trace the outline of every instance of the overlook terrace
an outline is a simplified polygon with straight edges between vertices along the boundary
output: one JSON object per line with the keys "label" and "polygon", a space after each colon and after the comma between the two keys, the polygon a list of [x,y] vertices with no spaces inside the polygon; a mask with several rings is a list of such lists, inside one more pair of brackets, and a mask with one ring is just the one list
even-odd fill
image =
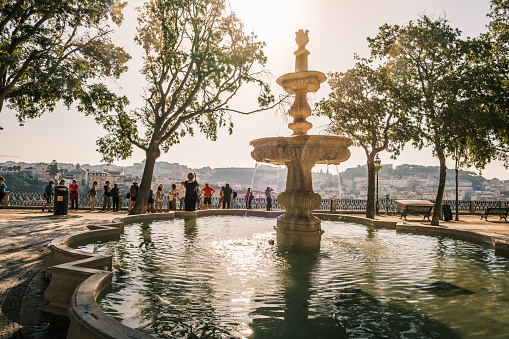
{"label": "overlook terrace", "polygon": [[[266,165],[259,165],[253,168],[214,168],[206,167],[195,169],[179,164],[157,161],[154,173],[153,183],[162,183],[168,189],[171,184],[180,182],[190,172],[196,173],[200,184],[207,182],[218,188],[228,181],[240,195],[249,187],[253,188],[256,195],[263,196],[263,190],[269,185],[276,192],[283,191],[286,184],[286,168]],[[62,178],[68,180],[77,179],[83,193],[94,180],[101,183],[107,180],[118,183],[122,190],[126,191],[132,180],[139,180],[145,163],[136,163],[132,166],[100,165],[57,163],[60,173],[51,176],[48,170],[49,163],[32,163],[8,161],[0,164],[0,175],[11,175],[19,177],[32,177],[42,183]],[[379,189],[380,197],[387,195],[395,199],[434,199],[438,184],[438,166],[402,165],[395,167],[391,164],[383,164],[379,176]],[[315,191],[325,198],[364,199],[367,195],[367,173],[366,166],[359,166],[355,168],[349,168],[336,175],[326,172],[313,173],[313,184]],[[488,179],[467,171],[459,174],[459,200],[490,200],[505,201],[509,200],[509,180]],[[445,200],[455,200],[454,170],[449,170],[445,193]],[[8,190],[28,191],[15,188],[7,179]],[[33,192],[42,191],[41,187],[28,190]]]}

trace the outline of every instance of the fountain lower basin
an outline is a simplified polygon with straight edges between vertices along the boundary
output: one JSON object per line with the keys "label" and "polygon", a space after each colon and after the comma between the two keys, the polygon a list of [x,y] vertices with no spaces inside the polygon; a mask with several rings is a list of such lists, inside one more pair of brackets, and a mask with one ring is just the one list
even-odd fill
{"label": "fountain lower basin", "polygon": [[[186,326],[203,329],[205,323],[213,334],[210,338],[223,338],[226,333],[244,337],[281,338],[367,337],[374,332],[384,337],[396,337],[401,333],[422,338],[444,337],[453,338],[467,337],[473,333],[484,333],[490,338],[509,329],[505,321],[509,314],[502,306],[506,293],[499,288],[509,277],[506,268],[509,260],[493,256],[493,252],[474,245],[451,239],[411,235],[341,222],[322,221],[327,232],[319,252],[306,250],[285,251],[267,241],[275,236],[272,226],[274,219],[233,216],[191,219],[155,220],[146,219],[127,226],[119,242],[87,246],[102,255],[114,254],[113,292],[99,303],[106,312],[129,326],[140,328],[161,338],[178,337]],[[488,292],[485,286],[498,286]],[[486,317],[495,321],[486,322]]]}
{"label": "fountain lower basin", "polygon": [[348,147],[352,145],[351,139],[338,136],[310,135],[298,135],[289,137],[273,137],[257,139],[250,142],[254,149],[250,155],[257,161],[277,165],[284,165],[288,167],[288,173],[286,189],[278,195],[278,202],[287,210],[278,221],[277,228],[277,238],[278,244],[293,247],[319,248],[322,232],[319,219],[313,216],[312,212],[321,204],[321,197],[313,191],[311,170],[317,164],[338,164],[348,159],[351,155]]}

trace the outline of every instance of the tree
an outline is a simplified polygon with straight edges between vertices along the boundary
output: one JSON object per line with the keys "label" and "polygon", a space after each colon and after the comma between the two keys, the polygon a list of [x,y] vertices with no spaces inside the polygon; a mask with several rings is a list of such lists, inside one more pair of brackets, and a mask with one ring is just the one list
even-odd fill
{"label": "tree", "polygon": [[375,38],[368,39],[373,55],[381,58],[390,72],[389,77],[393,84],[389,89],[390,95],[408,115],[414,126],[412,138],[413,145],[420,149],[425,146],[431,147],[440,164],[439,182],[432,221],[432,225],[439,225],[439,220],[446,180],[446,157],[459,152],[466,162],[481,166],[485,158],[470,151],[472,142],[484,139],[485,135],[476,133],[477,126],[472,123],[481,121],[481,115],[476,111],[478,99],[469,82],[475,74],[466,59],[474,45],[460,38],[461,32],[450,27],[445,17],[434,20],[424,16],[414,22],[410,22],[404,27],[383,25]]}
{"label": "tree", "polygon": [[52,177],[55,177],[59,172],[60,174],[60,168],[59,170],[58,164],[56,160],[54,160],[48,165],[47,169]]}
{"label": "tree", "polygon": [[[17,110],[17,116],[21,126],[26,118],[35,118],[47,111],[52,111],[58,101],[62,100],[67,107],[90,91],[106,91],[105,85],[98,84],[97,79],[108,77],[118,78],[120,74],[126,70],[125,64],[130,57],[122,48],[112,44],[109,35],[111,30],[108,24],[109,18],[119,25],[122,20],[121,8],[125,5],[117,0],[85,0],[81,1],[63,0],[7,0],[0,3],[0,112],[6,101],[11,109]],[[96,80],[94,84],[88,82],[92,79]]]}
{"label": "tree", "polygon": [[262,49],[265,43],[257,41],[255,35],[246,35],[243,31],[243,26],[233,13],[227,12],[226,0],[194,0],[176,1],[150,0],[141,8],[138,20],[139,24],[136,41],[144,50],[144,64],[142,71],[148,84],[144,94],[145,106],[128,112],[124,110],[126,102],[119,98],[115,115],[105,111],[94,111],[96,119],[106,130],[108,135],[98,140],[99,149],[107,163],[117,159],[126,159],[132,154],[133,146],[142,149],[147,156],[139,194],[132,213],[144,213],[148,197],[155,163],[162,151],[166,152],[185,135],[193,135],[196,127],[208,138],[215,141],[218,128],[228,125],[230,132],[233,126],[229,118],[229,112],[240,112],[229,108],[229,103],[244,83],[253,83],[261,87],[257,103],[266,108],[275,100],[269,91],[269,85],[263,81],[261,67],[267,62]]}
{"label": "tree", "polygon": [[468,114],[478,119],[472,122],[479,126],[477,134],[485,137],[470,138],[469,147],[475,149],[475,153],[482,159],[488,162],[493,159],[504,161],[506,166],[509,166],[509,99],[507,95],[509,88],[509,0],[491,0],[491,9],[488,15],[491,20],[487,27],[487,33],[471,41],[473,47],[467,59],[472,70],[468,82],[475,93],[475,97],[471,99],[475,111]]}
{"label": "tree", "polygon": [[368,185],[366,218],[375,218],[375,180],[376,168],[374,160],[377,154],[385,150],[397,154],[403,146],[409,139],[409,128],[407,119],[388,97],[384,93],[384,87],[388,85],[385,69],[381,68],[376,70],[372,68],[372,60],[361,59],[357,62],[354,68],[350,69],[343,73],[328,73],[328,83],[332,91],[327,99],[322,99],[317,105],[317,113],[326,116],[331,120],[326,129],[330,134],[343,135],[351,138],[354,145],[362,148],[366,154],[368,175]]}

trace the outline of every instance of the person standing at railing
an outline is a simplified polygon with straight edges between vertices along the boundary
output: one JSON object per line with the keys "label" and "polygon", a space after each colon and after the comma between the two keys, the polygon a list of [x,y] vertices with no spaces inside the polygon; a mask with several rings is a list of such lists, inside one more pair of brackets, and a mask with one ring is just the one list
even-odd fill
{"label": "person standing at railing", "polygon": [[71,209],[75,209],[78,210],[78,198],[79,194],[78,193],[79,185],[78,185],[76,180],[74,179],[73,178],[72,183],[69,187],[71,204]]}
{"label": "person standing at railing", "polygon": [[185,211],[195,211],[196,209],[197,200],[199,192],[198,186],[199,186],[196,180],[196,175],[193,173],[189,173],[188,176],[188,180],[184,182],[185,188],[186,189],[184,205],[185,205]]}
{"label": "person standing at railing", "polygon": [[95,203],[97,195],[97,188],[98,182],[94,180],[93,184],[88,193],[88,197],[90,198],[91,202],[91,206],[90,210],[94,210],[95,208]]}
{"label": "person standing at railing", "polygon": [[201,191],[202,194],[204,198],[203,199],[203,208],[204,210],[211,209],[211,204],[212,196],[215,192],[215,190],[214,189],[210,187],[208,183],[206,183],[204,188]]}
{"label": "person standing at railing", "polygon": [[179,210],[183,210],[184,209],[185,197],[186,191],[185,182],[183,181],[182,180],[181,185],[179,188],[178,196],[180,204],[179,209]]}
{"label": "person standing at railing", "polygon": [[176,206],[177,198],[179,195],[180,194],[178,189],[176,188],[176,184],[172,184],[171,188],[169,192],[168,205],[168,210],[171,211],[176,211]]}
{"label": "person standing at railing", "polygon": [[113,188],[111,189],[110,196],[111,194],[113,204],[112,205],[112,211],[114,212],[118,212],[119,208],[120,196],[120,191],[118,187],[118,184],[115,183]]}
{"label": "person standing at railing", "polygon": [[54,194],[53,189],[52,189],[54,185],[54,181],[50,181],[48,185],[45,188],[43,192],[44,196],[45,197],[47,202],[43,205],[42,210],[44,213],[45,208],[48,207],[48,212],[49,212],[53,211],[51,210],[52,198]]}
{"label": "person standing at railing", "polygon": [[0,176],[0,208],[3,208],[3,200],[6,193],[7,185],[6,186],[4,177]]}
{"label": "person standing at railing", "polygon": [[102,210],[105,211],[105,210],[109,211],[111,207],[111,201],[110,197],[111,195],[110,183],[109,181],[105,181],[105,185],[103,186],[104,190],[103,201]]}
{"label": "person standing at railing", "polygon": [[232,197],[233,199],[233,191],[229,184],[230,183],[226,183],[225,187],[223,191],[223,201],[222,208],[225,209],[230,209]]}
{"label": "person standing at railing", "polygon": [[274,190],[270,187],[267,187],[266,191],[265,189],[266,201],[266,207],[267,211],[270,211],[272,207],[272,199],[271,192]]}
{"label": "person standing at railing", "polygon": [[253,201],[254,196],[252,192],[251,188],[248,188],[245,196],[246,204],[246,209],[251,209],[252,199]]}
{"label": "person standing at railing", "polygon": [[159,184],[156,192],[155,205],[155,212],[158,213],[162,213],[162,206],[164,198],[165,192],[164,194],[163,184]]}
{"label": "person standing at railing", "polygon": [[128,213],[131,212],[132,209],[137,199],[137,198],[139,191],[138,181],[133,181],[132,185],[128,194],[129,195],[128,198],[130,199],[130,203],[128,207]]}

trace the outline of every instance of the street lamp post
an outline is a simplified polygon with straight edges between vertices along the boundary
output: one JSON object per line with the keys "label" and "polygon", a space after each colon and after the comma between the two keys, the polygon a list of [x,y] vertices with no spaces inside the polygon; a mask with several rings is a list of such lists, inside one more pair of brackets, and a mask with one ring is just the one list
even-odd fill
{"label": "street lamp post", "polygon": [[376,210],[376,215],[380,215],[379,210],[379,194],[378,196],[379,191],[379,187],[378,176],[379,172],[382,167],[381,164],[381,160],[377,154],[374,160],[375,169],[376,173],[376,202],[375,206]]}

